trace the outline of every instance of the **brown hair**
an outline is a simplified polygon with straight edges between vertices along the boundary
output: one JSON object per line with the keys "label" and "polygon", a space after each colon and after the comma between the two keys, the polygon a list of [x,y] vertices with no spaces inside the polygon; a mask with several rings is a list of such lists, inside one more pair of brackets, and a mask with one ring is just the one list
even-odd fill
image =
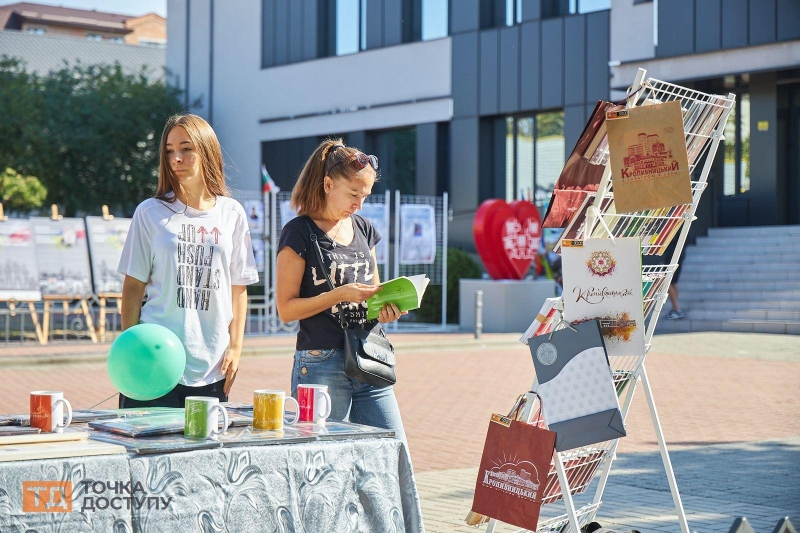
{"label": "brown hair", "polygon": [[[355,165],[344,162],[349,158],[360,152],[358,149],[346,146],[341,138],[328,138],[319,145],[306,162],[292,191],[291,204],[296,211],[298,215],[314,215],[318,213],[324,208],[326,201],[324,186],[324,177],[327,175],[335,180],[345,179],[349,180],[358,175],[365,177],[372,175],[377,182],[378,174],[369,164],[359,170]],[[332,164],[340,161],[344,163],[332,166]],[[328,161],[333,157],[336,161]],[[326,168],[331,169],[326,174]]]}
{"label": "brown hair", "polygon": [[[216,196],[230,196],[230,192],[226,184],[221,147],[216,135],[211,126],[202,118],[193,114],[173,115],[167,120],[161,137],[157,191],[156,198],[172,203],[177,199],[177,190],[182,189],[178,179],[170,167],[166,151],[167,137],[172,129],[179,126],[184,128],[194,145],[198,155],[205,185],[209,192]],[[176,194],[170,197],[166,195],[171,192]]]}

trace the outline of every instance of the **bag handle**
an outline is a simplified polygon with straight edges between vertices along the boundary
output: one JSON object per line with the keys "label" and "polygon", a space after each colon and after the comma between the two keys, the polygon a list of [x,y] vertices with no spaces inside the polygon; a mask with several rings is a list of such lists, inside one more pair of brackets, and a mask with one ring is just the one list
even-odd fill
{"label": "bag handle", "polygon": [[[316,233],[310,223],[310,218],[306,215],[304,219],[310,235],[309,235],[312,245],[315,250],[318,261],[327,281],[328,286],[331,291],[333,291],[335,287],[326,267]],[[346,320],[340,303],[338,306],[339,314],[339,323],[343,330],[347,329],[347,320]]]}

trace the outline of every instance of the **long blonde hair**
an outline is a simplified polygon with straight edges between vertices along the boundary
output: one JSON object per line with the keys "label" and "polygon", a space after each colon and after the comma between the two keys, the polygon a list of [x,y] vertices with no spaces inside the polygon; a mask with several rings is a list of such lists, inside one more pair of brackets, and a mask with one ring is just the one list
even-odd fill
{"label": "long blonde hair", "polygon": [[291,198],[291,204],[299,216],[305,214],[313,216],[321,212],[325,205],[326,201],[324,186],[324,179],[326,175],[335,180],[345,179],[349,180],[357,176],[372,176],[376,182],[379,174],[369,165],[359,170],[351,164],[337,164],[333,166],[329,164],[329,158],[336,158],[335,162],[344,161],[360,152],[358,149],[346,146],[341,138],[328,138],[321,143],[311,155],[303,167],[292,191]]}
{"label": "long blonde hair", "polygon": [[[166,151],[167,137],[172,129],[179,126],[184,128],[194,145],[200,159],[201,169],[205,185],[209,192],[216,196],[230,196],[230,192],[226,184],[221,147],[216,135],[211,126],[202,118],[193,114],[173,115],[167,120],[161,137],[158,178],[158,184],[156,198],[172,203],[177,200],[177,191],[182,189],[178,179],[170,167]],[[169,196],[170,191],[175,194]]]}

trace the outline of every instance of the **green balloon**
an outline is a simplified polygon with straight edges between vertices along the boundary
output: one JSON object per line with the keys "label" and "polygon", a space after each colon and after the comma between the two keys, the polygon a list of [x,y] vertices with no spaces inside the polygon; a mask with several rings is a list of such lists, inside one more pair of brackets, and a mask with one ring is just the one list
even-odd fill
{"label": "green balloon", "polygon": [[139,324],[124,331],[113,343],[110,349],[107,361],[107,369],[112,383],[119,392],[132,399],[143,401],[151,400],[163,396],[176,386],[184,373],[186,362],[185,350],[179,338],[170,330],[157,324]]}

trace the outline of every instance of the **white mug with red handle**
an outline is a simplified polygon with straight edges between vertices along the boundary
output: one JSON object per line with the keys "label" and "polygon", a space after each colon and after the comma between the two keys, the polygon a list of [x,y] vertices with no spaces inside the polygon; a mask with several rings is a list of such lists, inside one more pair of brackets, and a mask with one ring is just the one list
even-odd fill
{"label": "white mug with red handle", "polygon": [[331,412],[331,398],[328,392],[328,385],[305,384],[297,386],[297,399],[299,406],[299,421],[304,422],[311,422],[324,425]]}

